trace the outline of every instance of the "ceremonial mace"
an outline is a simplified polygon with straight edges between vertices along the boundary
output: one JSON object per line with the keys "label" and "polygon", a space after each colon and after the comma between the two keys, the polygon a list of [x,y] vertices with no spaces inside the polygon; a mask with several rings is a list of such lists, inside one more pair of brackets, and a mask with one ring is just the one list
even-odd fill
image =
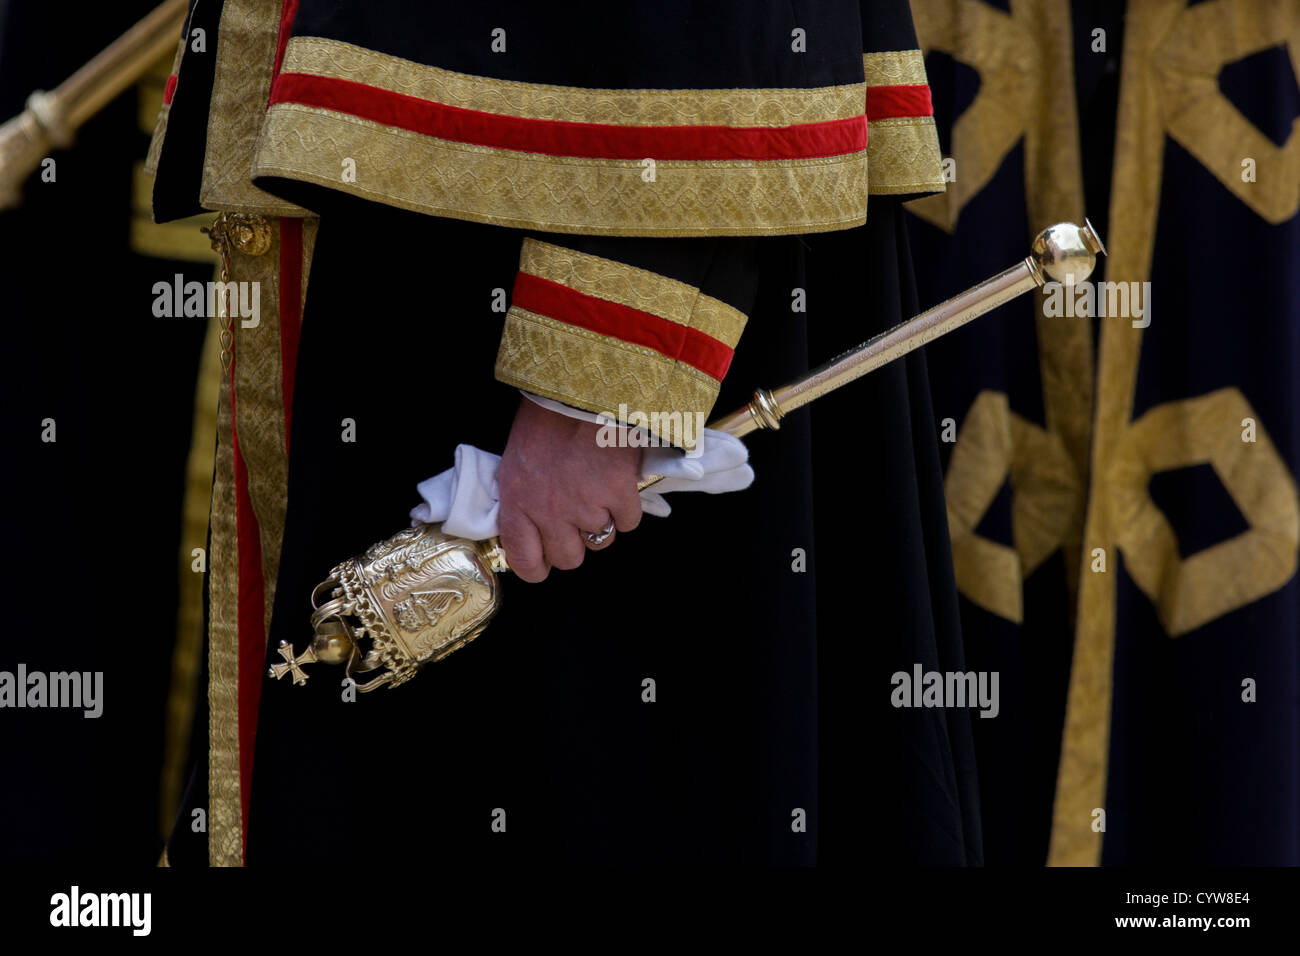
{"label": "ceremonial mace", "polygon": [[[480,635],[501,604],[499,575],[510,568],[498,540],[473,541],[445,534],[437,524],[416,524],[335,567],[312,594],[314,640],[300,656],[287,641],[278,649],[285,662],[270,667],[271,678],[291,675],[295,685],[307,682],[303,665],[318,661],[346,665],[346,673],[362,692],[406,683],[426,664],[443,658]],[[1051,279],[1069,286],[1087,279],[1105,248],[1089,221],[1082,227],[1067,222],[1049,227],[1034,238],[1030,255],[1015,266],[881,334],[782,387],[757,390],[749,404],[711,423],[710,428],[741,438],[758,429],[778,429],[782,416],[936,339]],[[645,489],[661,479],[652,474],[638,484]]]}

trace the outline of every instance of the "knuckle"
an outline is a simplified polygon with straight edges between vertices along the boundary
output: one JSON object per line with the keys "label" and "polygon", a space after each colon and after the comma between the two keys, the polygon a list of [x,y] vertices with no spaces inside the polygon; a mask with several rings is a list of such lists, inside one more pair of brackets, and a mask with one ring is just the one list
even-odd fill
{"label": "knuckle", "polygon": [[617,527],[621,531],[631,531],[637,529],[643,517],[639,495],[626,503],[620,511]]}
{"label": "knuckle", "polygon": [[511,566],[519,578],[529,583],[540,583],[549,575],[549,567],[542,561],[527,561],[521,564]]}
{"label": "knuckle", "polygon": [[556,546],[554,554],[548,553],[548,557],[554,567],[563,570],[573,570],[580,566],[585,556],[585,548],[575,537],[574,541],[564,543]]}

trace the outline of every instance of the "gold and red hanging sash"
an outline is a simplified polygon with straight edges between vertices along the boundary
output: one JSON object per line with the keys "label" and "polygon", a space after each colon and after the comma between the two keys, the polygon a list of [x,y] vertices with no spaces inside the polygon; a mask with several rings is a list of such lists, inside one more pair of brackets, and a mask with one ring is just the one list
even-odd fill
{"label": "gold and red hanging sash", "polygon": [[230,250],[230,282],[259,284],[260,320],[255,327],[243,328],[238,314],[229,319],[233,338],[230,367],[218,407],[218,441],[211,530],[210,647],[209,861],[214,865],[242,865],[244,858],[256,723],[287,499],[288,444],[293,386],[307,271],[316,221],[288,217],[265,220],[270,246],[261,254]]}

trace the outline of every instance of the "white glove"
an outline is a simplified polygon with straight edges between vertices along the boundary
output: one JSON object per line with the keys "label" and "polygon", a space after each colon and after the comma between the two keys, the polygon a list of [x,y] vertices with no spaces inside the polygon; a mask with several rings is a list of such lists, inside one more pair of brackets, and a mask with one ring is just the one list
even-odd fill
{"label": "white glove", "polygon": [[[456,449],[454,467],[420,483],[416,488],[423,501],[409,512],[414,522],[441,523],[445,532],[472,540],[483,540],[498,534],[499,492],[496,478],[501,457],[462,443]],[[745,445],[734,436],[704,428],[692,457],[673,447],[645,447],[641,476],[662,475],[664,479],[640,493],[643,513],[665,518],[672,510],[662,495],[679,491],[728,492],[748,488],[754,477]],[[574,418],[603,423],[608,419],[524,392],[525,396],[546,408]]]}
{"label": "white glove", "polygon": [[680,450],[669,447],[647,448],[643,452],[642,476],[663,475],[663,480],[640,492],[643,513],[665,517],[672,511],[663,494],[681,491],[699,491],[716,494],[746,489],[753,482],[754,472],[748,464],[747,448],[740,439],[725,433],[705,428],[695,448],[704,450],[696,457],[687,457]]}
{"label": "white glove", "polygon": [[453,467],[416,485],[423,502],[410,511],[413,521],[429,523],[441,522],[446,533],[472,540],[484,540],[498,534],[499,496],[497,480],[500,456],[483,451],[473,446],[462,444],[456,447]]}

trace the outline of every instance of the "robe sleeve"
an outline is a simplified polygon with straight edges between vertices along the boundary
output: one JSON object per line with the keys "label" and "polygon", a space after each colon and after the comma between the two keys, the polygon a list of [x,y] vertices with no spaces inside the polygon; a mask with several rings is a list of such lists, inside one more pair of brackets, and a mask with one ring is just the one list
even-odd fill
{"label": "robe sleeve", "polygon": [[868,141],[869,194],[907,197],[945,191],[943,167],[922,51],[918,47],[915,30],[907,0],[861,0]]}
{"label": "robe sleeve", "polygon": [[695,441],[694,415],[711,411],[752,307],[758,280],[755,240],[724,237],[673,240],[545,235],[525,239],[495,368],[497,380],[565,403],[627,422],[630,416],[643,416],[658,439],[689,450]]}

